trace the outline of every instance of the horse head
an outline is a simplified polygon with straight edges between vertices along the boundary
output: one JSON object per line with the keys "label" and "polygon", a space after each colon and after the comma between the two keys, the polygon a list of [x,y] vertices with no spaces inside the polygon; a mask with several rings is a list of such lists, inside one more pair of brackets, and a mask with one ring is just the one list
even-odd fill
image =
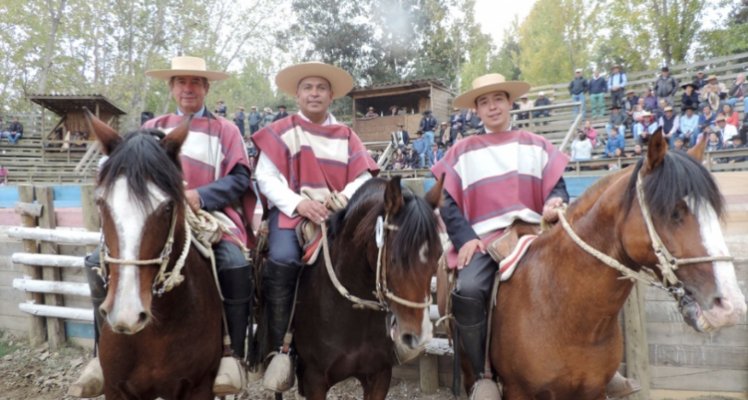
{"label": "horse head", "polygon": [[397,347],[408,351],[422,348],[432,338],[432,326],[429,314],[429,308],[431,296],[431,278],[435,274],[442,248],[438,232],[438,223],[434,211],[439,205],[441,198],[443,178],[422,198],[415,195],[409,190],[402,190],[399,176],[387,183],[384,195],[384,241],[380,249],[379,263],[383,266],[384,299],[389,307],[388,324],[390,336]]}
{"label": "horse head", "polygon": [[[183,123],[166,136],[159,130],[143,130],[129,133],[123,138],[113,129],[88,112],[89,125],[102,145],[103,152],[109,157],[100,170],[97,183],[96,200],[100,212],[103,236],[100,254],[101,258],[102,275],[107,283],[107,296],[98,311],[115,333],[134,334],[146,327],[153,318],[151,307],[154,293],[158,293],[164,276],[168,275],[167,268],[172,268],[180,251],[186,251],[182,245],[186,237],[184,222],[185,203],[179,155],[181,146],[188,134],[190,118],[185,118]],[[175,243],[173,255],[171,243]]]}
{"label": "horse head", "polygon": [[686,322],[698,331],[711,331],[735,324],[746,312],[745,299],[738,286],[734,267],[720,227],[720,220],[723,210],[723,199],[712,176],[701,164],[705,143],[704,139],[688,154],[678,151],[669,151],[661,130],[651,137],[646,155],[633,170],[624,197],[624,214],[619,229],[623,252],[633,265],[642,266],[653,271],[666,288],[674,293]]}

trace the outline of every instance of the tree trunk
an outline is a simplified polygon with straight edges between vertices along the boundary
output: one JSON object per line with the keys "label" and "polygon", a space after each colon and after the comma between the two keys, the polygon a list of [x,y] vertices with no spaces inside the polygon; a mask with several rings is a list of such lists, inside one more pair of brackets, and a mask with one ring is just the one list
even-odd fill
{"label": "tree trunk", "polygon": [[52,65],[52,60],[56,43],[57,34],[65,8],[66,0],[60,0],[57,10],[54,9],[54,0],[47,0],[47,4],[49,9],[51,20],[49,37],[48,37],[43,56],[41,66],[37,89],[36,89],[38,93],[45,93],[46,89],[48,75]]}

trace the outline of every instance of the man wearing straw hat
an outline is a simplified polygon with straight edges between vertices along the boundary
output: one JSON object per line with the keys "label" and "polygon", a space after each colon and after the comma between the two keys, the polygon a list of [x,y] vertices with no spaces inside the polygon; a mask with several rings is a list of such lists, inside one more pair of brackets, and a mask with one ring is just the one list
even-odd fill
{"label": "man wearing straw hat", "polygon": [[487,252],[487,245],[499,237],[516,219],[531,223],[540,223],[542,219],[553,222],[558,218],[556,208],[569,199],[562,175],[569,159],[543,137],[527,131],[512,129],[510,112],[513,101],[527,92],[531,86],[525,82],[507,81],[502,75],[493,73],[476,78],[472,84],[472,89],[455,98],[454,107],[475,108],[486,129],[486,135],[472,136],[456,143],[432,169],[435,176],[444,175],[444,205],[440,211],[453,247],[446,256],[449,267],[458,269],[456,286],[451,294],[452,310],[467,363],[477,379],[471,390],[471,399],[499,399],[499,390],[492,375],[490,363],[486,358],[487,315],[493,280],[498,264]]}
{"label": "man wearing straw hat", "polygon": [[[225,80],[229,75],[223,72],[207,70],[204,58],[186,57],[173,57],[170,69],[146,71],[147,76],[167,81],[171,94],[177,105],[176,112],[157,117],[146,122],[142,127],[162,129],[167,135],[188,115],[193,115],[189,134],[181,149],[182,171],[187,185],[185,195],[190,207],[220,214],[222,221],[228,225],[234,235],[230,237],[226,235],[213,246],[219,283],[224,300],[224,309],[232,348],[226,348],[213,387],[214,393],[219,396],[240,393],[246,384],[246,372],[240,360],[245,356],[245,343],[251,299],[253,295],[252,270],[242,249],[253,245],[254,239],[248,219],[254,214],[255,196],[251,188],[249,163],[241,134],[234,123],[221,117],[217,117],[206,108],[205,100],[210,88],[210,81]],[[69,394],[81,397],[95,397],[103,393],[103,378],[99,361],[95,359],[85,368],[81,377],[71,386]],[[106,289],[97,287],[102,280],[88,274],[93,298]],[[98,252],[94,251],[86,260],[87,270],[99,265]],[[98,308],[96,298],[93,305]]]}
{"label": "man wearing straw hat", "polygon": [[329,208],[341,207],[364,182],[377,173],[379,169],[359,138],[349,127],[338,122],[328,110],[333,100],[344,96],[353,88],[353,79],[347,72],[334,66],[318,62],[308,62],[286,67],[276,75],[276,84],[280,90],[295,97],[300,112],[265,127],[252,136],[259,153],[255,175],[260,192],[267,201],[269,216],[268,257],[262,271],[263,295],[271,360],[262,382],[267,389],[277,392],[288,390],[293,384],[293,371],[289,355],[291,336],[287,334],[296,281],[302,262],[302,251],[295,229],[304,219],[313,224],[321,224],[329,217]]}

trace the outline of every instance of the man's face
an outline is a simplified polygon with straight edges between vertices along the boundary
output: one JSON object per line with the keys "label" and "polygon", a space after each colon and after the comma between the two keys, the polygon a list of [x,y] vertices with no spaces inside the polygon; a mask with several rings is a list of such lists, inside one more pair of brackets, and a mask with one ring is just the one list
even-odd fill
{"label": "man's face", "polygon": [[665,114],[668,119],[672,117],[673,113],[673,111],[671,110],[667,110],[666,112],[665,110]]}
{"label": "man's face", "polygon": [[492,131],[499,132],[509,129],[509,124],[511,105],[511,101],[506,93],[498,91],[486,94],[481,96],[476,99],[476,110],[477,114],[483,122],[486,127]]}
{"label": "man's face", "polygon": [[326,79],[319,77],[306,77],[300,81],[297,87],[297,102],[299,109],[303,114],[311,119],[314,117],[322,117],[326,116],[328,109],[332,102],[333,98],[333,93],[330,84]]}
{"label": "man's face", "polygon": [[178,76],[170,79],[170,91],[180,110],[186,114],[196,113],[202,109],[204,105],[205,98],[209,90],[209,84],[206,78],[194,76]]}

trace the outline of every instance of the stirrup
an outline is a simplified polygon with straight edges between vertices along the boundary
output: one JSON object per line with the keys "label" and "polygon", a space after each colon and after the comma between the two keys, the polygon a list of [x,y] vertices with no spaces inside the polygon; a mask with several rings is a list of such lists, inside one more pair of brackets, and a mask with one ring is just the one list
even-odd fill
{"label": "stirrup", "polygon": [[277,352],[272,358],[264,374],[262,384],[264,388],[277,393],[282,393],[293,387],[295,379],[291,357],[288,353]]}
{"label": "stirrup", "polygon": [[471,389],[469,400],[501,400],[501,389],[499,384],[495,381],[487,378],[483,378],[476,381]]}
{"label": "stirrup", "polygon": [[638,392],[641,390],[641,385],[635,380],[631,378],[627,378],[618,372],[616,372],[606,387],[606,395],[608,399],[624,398],[625,397]]}
{"label": "stirrup", "polygon": [[247,384],[247,374],[242,361],[232,356],[226,356],[221,358],[219,368],[213,386],[213,392],[217,397],[241,393]]}
{"label": "stirrup", "polygon": [[100,396],[104,394],[104,380],[102,368],[98,357],[94,357],[83,369],[80,376],[68,389],[68,395],[80,398],[92,398]]}

